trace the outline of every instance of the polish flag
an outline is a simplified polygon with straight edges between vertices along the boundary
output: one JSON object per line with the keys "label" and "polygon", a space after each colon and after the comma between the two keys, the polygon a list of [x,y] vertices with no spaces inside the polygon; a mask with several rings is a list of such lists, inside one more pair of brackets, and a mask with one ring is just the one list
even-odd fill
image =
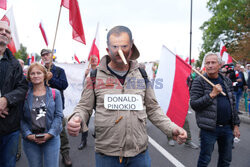
{"label": "polish flag", "polygon": [[232,58],[227,52],[227,51],[226,47],[222,41],[221,40],[220,49],[220,54],[223,62],[224,60],[225,64],[228,64],[233,62],[232,59]]}
{"label": "polish flag", "polygon": [[69,21],[73,29],[72,35],[73,39],[86,45],[86,42],[83,28],[81,16],[79,7],[78,2],[77,0],[62,0],[61,2],[61,6],[63,6],[68,9],[69,9]]}
{"label": "polish flag", "polygon": [[88,59],[89,62],[91,60],[89,59],[93,56],[95,56],[99,59],[98,60],[97,66],[98,65],[100,61],[99,48],[99,24],[98,22],[97,27],[95,37],[92,44]]}
{"label": "polish flag", "polygon": [[81,64],[77,56],[76,55],[75,53],[74,55],[74,59],[79,63],[77,64]]}
{"label": "polish flag", "polygon": [[46,45],[47,45],[48,48],[48,41],[45,31],[43,27],[42,22],[40,22],[39,27],[41,31],[42,35]]}
{"label": "polish flag", "polygon": [[7,46],[11,51],[13,54],[17,52],[20,48],[20,46],[17,30],[16,26],[13,12],[13,8],[11,7],[3,17],[1,20],[4,21],[8,22],[9,26],[10,26],[12,39],[10,43]]}
{"label": "polish flag", "polygon": [[155,82],[162,81],[162,88],[154,88],[157,100],[162,109],[167,116],[180,127],[183,127],[188,110],[189,106],[189,91],[187,83],[188,76],[191,74],[191,66],[185,62],[182,58],[172,53],[167,47],[163,46],[162,49],[162,54],[160,59],[159,66]]}
{"label": "polish flag", "polygon": [[0,0],[0,8],[4,9],[5,11],[7,8],[7,0]]}
{"label": "polish flag", "polygon": [[35,61],[35,53],[32,53],[31,56],[31,63],[34,63]]}

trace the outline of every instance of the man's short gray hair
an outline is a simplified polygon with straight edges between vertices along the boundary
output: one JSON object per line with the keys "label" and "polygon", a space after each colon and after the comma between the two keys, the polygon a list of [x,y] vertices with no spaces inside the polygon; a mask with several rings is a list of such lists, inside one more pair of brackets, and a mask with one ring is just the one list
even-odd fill
{"label": "man's short gray hair", "polygon": [[129,37],[131,44],[133,43],[132,34],[129,28],[128,28],[124,26],[116,26],[114,27],[108,32],[107,37],[107,45],[109,45],[109,39],[112,34],[117,34],[118,35],[122,33],[123,32],[127,33]]}
{"label": "man's short gray hair", "polygon": [[209,53],[206,53],[203,59],[204,63],[206,58],[207,57],[212,55],[216,55],[218,60],[219,64],[222,64],[222,60],[221,57],[217,51],[217,53],[211,52],[207,52]]}

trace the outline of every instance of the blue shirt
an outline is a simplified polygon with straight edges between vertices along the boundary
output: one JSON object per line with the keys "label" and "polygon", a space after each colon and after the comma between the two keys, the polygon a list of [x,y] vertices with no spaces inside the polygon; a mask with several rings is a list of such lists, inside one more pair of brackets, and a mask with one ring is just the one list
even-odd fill
{"label": "blue shirt", "polygon": [[220,84],[222,87],[224,93],[225,91],[226,95],[227,96],[222,95],[221,93],[217,95],[216,100],[217,98],[217,124],[226,125],[231,123],[232,115],[231,105],[229,100],[225,85],[221,77],[219,76],[218,78],[214,79],[209,79],[210,81],[216,85],[216,84]]}

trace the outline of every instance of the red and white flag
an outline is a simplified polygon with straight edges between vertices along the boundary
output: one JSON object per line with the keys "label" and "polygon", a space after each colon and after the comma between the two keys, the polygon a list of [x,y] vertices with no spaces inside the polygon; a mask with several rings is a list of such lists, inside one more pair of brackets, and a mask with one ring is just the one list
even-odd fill
{"label": "red and white flag", "polygon": [[100,61],[99,48],[99,24],[98,22],[97,27],[95,37],[92,44],[88,59],[89,62],[92,55],[93,57],[94,55],[98,58],[98,62],[97,65],[98,65]]}
{"label": "red and white flag", "polygon": [[13,54],[17,52],[20,48],[20,46],[17,30],[16,26],[13,12],[13,8],[11,7],[3,17],[1,20],[4,21],[8,22],[9,26],[10,26],[12,39],[10,43],[7,46],[11,51]]}
{"label": "red and white flag", "polygon": [[7,0],[0,0],[0,8],[4,9],[5,11],[7,8]]}
{"label": "red and white flag", "polygon": [[83,28],[81,16],[79,7],[78,2],[77,0],[62,0],[61,2],[61,6],[65,6],[64,7],[69,9],[69,21],[73,29],[72,35],[73,39],[86,45],[85,37]]}
{"label": "red and white flag", "polygon": [[40,22],[39,27],[41,31],[42,35],[46,45],[47,45],[48,48],[48,40],[43,26],[42,22]]}
{"label": "red and white flag", "polygon": [[78,63],[79,65],[80,63],[80,62],[77,56],[75,55],[77,54],[74,54],[74,58]]}
{"label": "red and white flag", "polygon": [[155,82],[157,82],[157,80],[162,81],[162,88],[157,89],[157,88],[154,89],[156,96],[158,102],[165,114],[174,122],[179,126],[183,127],[188,110],[189,106],[189,91],[187,83],[187,79],[191,72],[191,66],[185,62],[182,58],[172,53],[167,47],[163,46],[162,49],[162,54],[160,59],[159,66]]}
{"label": "red and white flag", "polygon": [[226,47],[222,41],[221,40],[220,49],[220,54],[223,62],[224,60],[225,64],[228,64],[233,62],[232,59],[232,58],[227,52],[227,51]]}

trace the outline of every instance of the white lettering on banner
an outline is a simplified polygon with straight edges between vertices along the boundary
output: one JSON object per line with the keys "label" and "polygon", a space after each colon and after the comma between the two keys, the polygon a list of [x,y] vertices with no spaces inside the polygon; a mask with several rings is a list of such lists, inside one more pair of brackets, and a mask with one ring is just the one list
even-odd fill
{"label": "white lettering on banner", "polygon": [[106,109],[113,110],[143,110],[143,106],[142,99],[140,95],[126,94],[105,94],[104,97],[104,106]]}

